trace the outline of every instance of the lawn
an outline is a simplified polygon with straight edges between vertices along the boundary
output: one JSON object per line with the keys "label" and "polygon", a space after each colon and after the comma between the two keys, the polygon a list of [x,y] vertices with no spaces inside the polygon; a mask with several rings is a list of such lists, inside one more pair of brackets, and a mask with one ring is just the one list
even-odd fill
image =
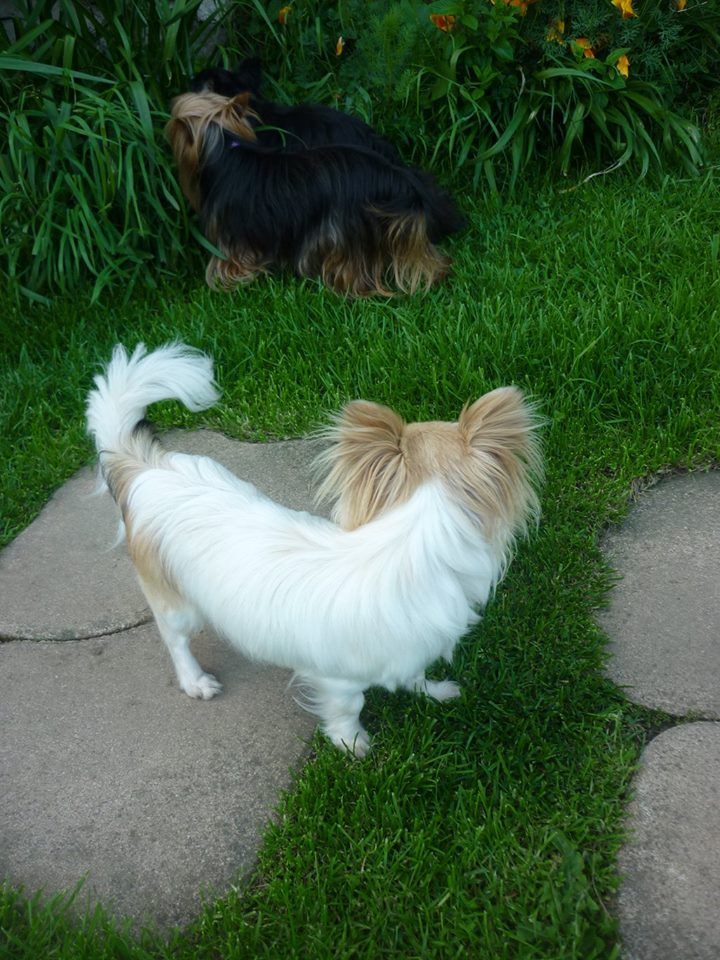
{"label": "lawn", "polygon": [[394,405],[407,418],[454,419],[465,401],[506,382],[520,384],[542,407],[547,468],[540,530],[520,549],[482,624],[461,643],[451,673],[465,688],[462,699],[442,706],[403,694],[370,693],[364,719],[376,746],[367,761],[352,763],[320,739],[267,832],[256,872],[244,888],[210,905],[183,934],[134,937],[98,915],[72,922],[58,903],[43,908],[5,887],[0,906],[5,955],[14,958],[351,958],[362,957],[603,960],[619,956],[613,915],[614,869],[631,775],[642,744],[666,718],[631,705],[601,673],[606,641],[592,619],[612,584],[597,545],[606,526],[622,519],[634,490],[665,469],[711,466],[720,454],[720,198],[717,171],[700,178],[639,185],[623,177],[581,184],[532,182],[511,201],[494,202],[457,191],[471,224],[454,246],[455,268],[452,280],[428,295],[388,302],[344,302],[310,282],[266,279],[230,298],[204,289],[199,268],[160,292],[88,306],[82,296],[50,307],[4,304],[0,327],[0,487],[3,492],[1,542],[6,542],[34,517],[51,491],[93,456],[83,428],[83,401],[93,375],[115,342],[185,340],[214,354],[224,398],[216,409],[195,417],[168,403],[153,411],[160,425],[212,426],[234,436],[257,439],[301,435],[349,398],[361,396]]}

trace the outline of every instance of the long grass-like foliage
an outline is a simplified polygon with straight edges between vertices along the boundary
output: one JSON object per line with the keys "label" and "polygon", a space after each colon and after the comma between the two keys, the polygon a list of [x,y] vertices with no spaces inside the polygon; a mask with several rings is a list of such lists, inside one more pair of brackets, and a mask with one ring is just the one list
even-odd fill
{"label": "long grass-like foliage", "polygon": [[15,289],[37,299],[56,292],[66,292],[90,278],[95,298],[111,283],[129,293],[138,282],[154,282],[175,270],[197,243],[187,241],[194,230],[170,164],[162,133],[170,97],[184,88],[193,68],[229,11],[229,4],[218,5],[208,20],[198,21],[199,0],[173,2],[142,0],[101,1],[93,4],[26,0],[19,8],[0,54],[0,122],[7,132],[0,153],[0,256],[6,276]]}
{"label": "long grass-like foliage", "polygon": [[68,291],[85,276],[93,277],[96,295],[106,284],[121,280],[130,291],[140,277],[166,271],[178,262],[188,224],[179,193],[154,130],[161,118],[149,103],[144,88],[138,81],[96,89],[80,85],[69,77],[67,98],[58,102],[30,88],[21,92],[15,109],[3,111],[0,119],[7,127],[7,152],[0,160],[0,218],[3,224],[2,249],[9,277],[30,297],[44,290]]}
{"label": "long grass-like foliage", "polygon": [[[615,171],[627,164],[642,178],[652,169],[663,171],[671,161],[693,176],[702,167],[704,156],[699,129],[693,121],[668,108],[651,84],[636,80],[626,85],[614,77],[568,67],[557,67],[535,72],[531,84],[515,99],[506,101],[493,116],[484,103],[473,102],[459,83],[449,87],[444,95],[450,122],[433,140],[431,156],[434,161],[446,155],[456,168],[471,168],[475,187],[484,178],[494,191],[498,189],[498,164],[505,184],[512,188],[523,170],[532,162],[553,163],[565,177],[583,161],[590,177]],[[422,74],[418,74],[416,98],[420,97]]]}

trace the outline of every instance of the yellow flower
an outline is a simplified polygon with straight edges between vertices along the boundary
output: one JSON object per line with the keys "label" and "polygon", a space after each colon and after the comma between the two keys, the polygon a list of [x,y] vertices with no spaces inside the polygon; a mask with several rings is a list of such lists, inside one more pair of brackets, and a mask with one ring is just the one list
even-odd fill
{"label": "yellow flower", "polygon": [[278,12],[278,20],[281,25],[286,25],[288,15],[292,9],[292,5],[287,5],[280,8]]}
{"label": "yellow flower", "polygon": [[342,54],[345,44],[345,42],[342,36],[339,36],[336,44],[335,53],[338,58]]}
{"label": "yellow flower", "polygon": [[616,62],[616,66],[621,75],[628,79],[629,73],[629,58],[625,55],[621,55]]}
{"label": "yellow flower", "polygon": [[434,25],[440,30],[444,32],[449,32],[453,29],[455,21],[455,16],[453,15],[430,14],[430,18]]}
{"label": "yellow flower", "polygon": [[633,9],[633,0],[612,0],[613,4],[621,11],[623,19],[626,19],[637,16]]}
{"label": "yellow flower", "polygon": [[555,41],[561,44],[564,42],[563,37],[565,29],[565,20],[555,19],[550,24],[546,36],[546,40],[550,42]]}
{"label": "yellow flower", "polygon": [[595,54],[592,48],[591,43],[587,38],[576,38],[574,41],[575,44],[581,48],[582,48],[585,58],[595,58]]}

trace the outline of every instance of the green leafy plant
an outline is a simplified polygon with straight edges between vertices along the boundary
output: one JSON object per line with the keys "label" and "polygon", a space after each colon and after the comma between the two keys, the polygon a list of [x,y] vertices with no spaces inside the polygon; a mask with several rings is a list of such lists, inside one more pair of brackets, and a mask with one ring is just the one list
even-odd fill
{"label": "green leafy plant", "polygon": [[169,98],[185,87],[195,62],[228,9],[219,7],[210,21],[197,21],[198,0],[176,3],[133,0],[87,4],[27,0],[13,20],[15,39],[6,39],[0,54],[0,118],[7,135],[0,152],[0,255],[6,277],[18,291],[37,299],[55,292],[67,292],[90,278],[95,298],[108,285],[121,285],[127,295],[139,281],[155,283],[162,275],[174,272],[197,244],[188,240],[193,227],[171,166],[162,134]]}
{"label": "green leafy plant", "polygon": [[696,97],[711,87],[720,75],[718,16],[695,0],[680,10],[683,0],[646,0],[639,16],[632,9],[632,0],[441,0],[429,3],[406,0],[392,4],[354,0],[323,5],[313,0],[302,0],[288,5],[270,4],[264,14],[270,29],[257,35],[259,47],[278,80],[278,89],[295,98],[311,88],[329,100],[363,115],[402,140],[415,158],[471,173],[475,184],[484,177],[495,190],[500,177],[512,184],[529,161],[554,162],[565,175],[579,162],[589,163],[596,174],[629,165],[641,176],[675,162],[696,173],[703,159],[697,126],[674,106],[691,92]]}
{"label": "green leafy plant", "polygon": [[[65,71],[81,71],[95,79],[102,78],[119,83],[139,81],[146,87],[149,98],[161,102],[178,91],[186,81],[199,54],[215,42],[218,29],[229,13],[230,3],[218,3],[206,19],[199,20],[197,14],[203,0],[99,0],[89,3],[72,0],[19,0],[15,5],[17,11],[11,22],[15,40],[2,49],[3,57],[22,59],[26,65],[17,67],[29,71],[28,61],[35,64],[53,65]],[[4,91],[13,80],[3,78]]]}
{"label": "green leafy plant", "polygon": [[138,81],[102,89],[83,88],[72,82],[71,93],[60,101],[29,88],[21,92],[16,108],[0,113],[7,130],[7,152],[0,157],[0,218],[2,222],[2,249],[8,275],[28,296],[42,296],[42,291],[69,291],[84,277],[93,277],[95,296],[107,284],[122,280],[129,291],[151,266],[151,274],[174,266],[182,253],[187,224],[183,202],[154,131],[159,118]]}

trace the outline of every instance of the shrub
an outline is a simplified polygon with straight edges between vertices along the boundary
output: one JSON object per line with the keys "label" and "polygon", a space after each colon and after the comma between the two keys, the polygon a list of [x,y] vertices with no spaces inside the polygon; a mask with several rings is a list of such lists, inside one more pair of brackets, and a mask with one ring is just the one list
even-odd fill
{"label": "shrub", "polygon": [[245,24],[244,38],[255,37],[260,53],[279,77],[278,89],[293,98],[312,92],[361,114],[403,138],[417,156],[471,172],[476,183],[483,173],[494,186],[499,158],[512,181],[530,159],[554,160],[565,175],[573,162],[583,158],[601,172],[631,163],[641,176],[674,160],[694,172],[703,163],[697,127],[674,106],[699,97],[720,78],[720,10],[699,0],[633,0],[598,0],[448,0],[426,3],[416,0],[346,0],[331,4],[305,0],[283,5],[277,0]]}

